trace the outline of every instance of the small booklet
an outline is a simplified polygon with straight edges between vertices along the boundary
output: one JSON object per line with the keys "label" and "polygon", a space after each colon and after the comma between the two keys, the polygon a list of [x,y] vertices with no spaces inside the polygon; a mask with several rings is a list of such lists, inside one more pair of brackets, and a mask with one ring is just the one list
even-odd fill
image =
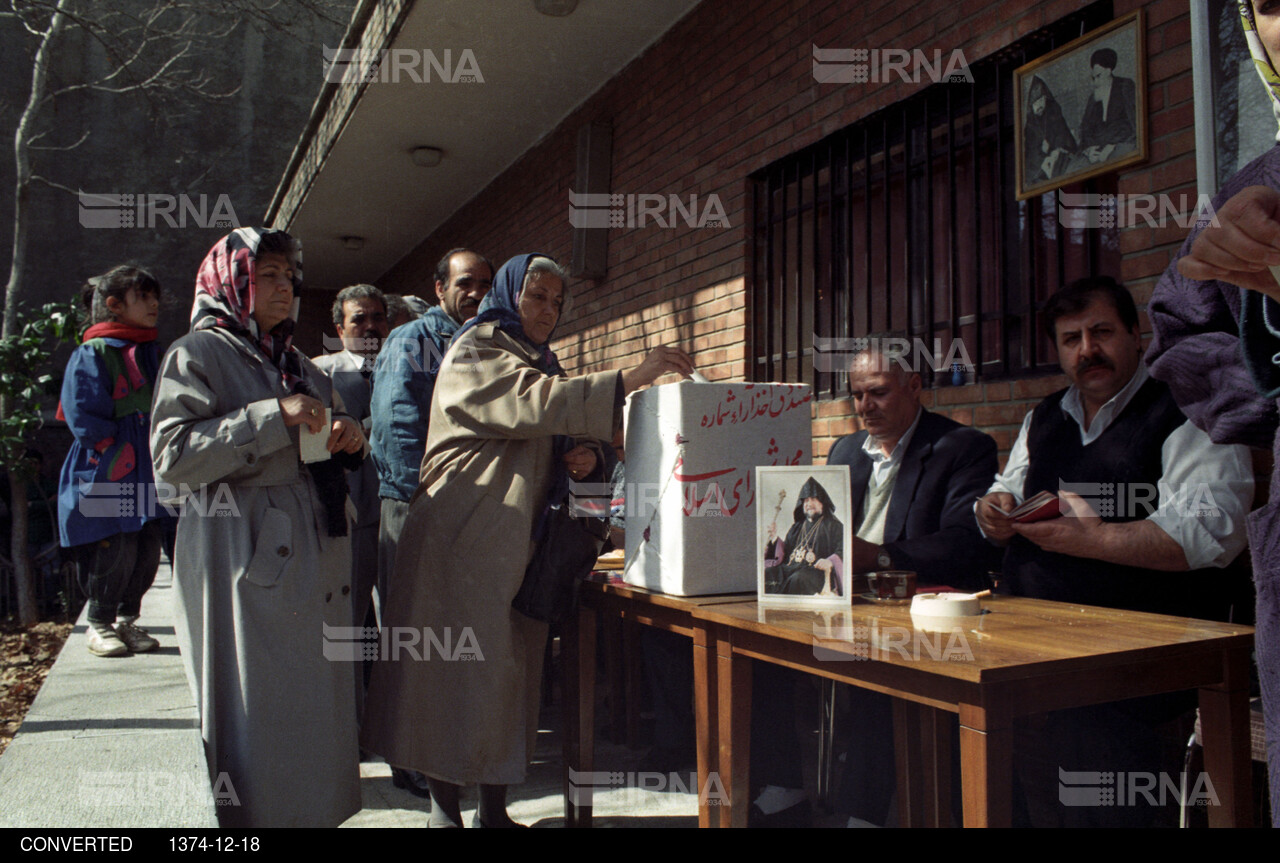
{"label": "small booklet", "polygon": [[312,463],[326,460],[330,458],[332,454],[326,449],[332,426],[332,408],[325,408],[324,419],[324,424],[320,432],[312,434],[306,424],[299,426],[301,462],[306,463]]}
{"label": "small booklet", "polygon": [[1043,491],[1028,499],[1009,513],[1008,517],[1013,521],[1019,523],[1030,523],[1057,517],[1061,515],[1060,503],[1057,495],[1049,491]]}

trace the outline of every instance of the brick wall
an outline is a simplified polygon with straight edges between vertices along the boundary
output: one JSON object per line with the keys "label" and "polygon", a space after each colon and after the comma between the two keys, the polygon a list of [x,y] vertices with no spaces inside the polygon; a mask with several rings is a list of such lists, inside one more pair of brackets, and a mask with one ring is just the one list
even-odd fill
{"label": "brick wall", "polygon": [[[573,302],[560,327],[555,347],[570,372],[628,367],[656,345],[677,342],[692,351],[699,366],[712,380],[745,377],[747,175],[914,92],[925,84],[818,84],[812,77],[812,47],[883,47],[961,49],[972,63],[1087,4],[1073,0],[993,2],[989,0],[924,0],[909,7],[887,0],[859,4],[799,0],[707,0],[588,100],[556,129],[387,274],[380,286],[395,292],[420,290],[443,251],[460,244],[480,249],[497,263],[516,253],[541,250],[567,262],[572,249],[567,195],[574,178],[577,129],[596,120],[613,124],[612,192],[719,196],[731,226],[727,228],[615,229],[610,232],[607,279],[572,284]],[[1145,4],[1115,0],[1116,17],[1141,6],[1146,10],[1150,161],[1120,174],[1119,191],[1195,195],[1189,16],[1185,0],[1159,0]],[[1066,385],[1060,376],[980,384],[926,393],[925,405],[990,432],[1006,454],[1025,413],[1044,395]],[[1132,287],[1141,307],[1184,236],[1176,226],[1168,230],[1134,229],[1123,233],[1121,278]],[[836,437],[857,430],[847,399],[814,405],[814,456],[821,460]]]}

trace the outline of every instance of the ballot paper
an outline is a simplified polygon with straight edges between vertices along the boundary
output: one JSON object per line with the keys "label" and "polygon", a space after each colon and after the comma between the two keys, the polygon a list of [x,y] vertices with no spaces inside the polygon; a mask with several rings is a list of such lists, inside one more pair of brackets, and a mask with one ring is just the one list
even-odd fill
{"label": "ballot paper", "polygon": [[756,590],[758,545],[756,535],[755,467],[811,464],[811,388],[803,385],[682,381],[638,391],[628,398],[626,434],[626,562],[623,577],[627,583],[671,594],[689,596]]}
{"label": "ballot paper", "polygon": [[326,449],[332,426],[332,411],[329,407],[324,409],[324,423],[320,432],[312,434],[306,424],[299,426],[301,459],[303,463],[310,463],[323,461],[331,458],[331,453]]}

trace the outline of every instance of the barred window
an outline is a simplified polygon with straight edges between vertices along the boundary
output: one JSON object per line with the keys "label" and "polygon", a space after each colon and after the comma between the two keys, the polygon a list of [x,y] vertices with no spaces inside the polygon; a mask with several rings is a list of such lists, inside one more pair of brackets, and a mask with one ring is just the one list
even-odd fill
{"label": "barred window", "polygon": [[[1052,344],[1039,332],[1037,311],[1055,289],[1077,278],[1104,273],[1118,276],[1120,255],[1116,228],[1067,228],[1059,223],[1057,190],[1018,203],[1016,196],[1013,70],[1111,19],[1109,1],[1085,8],[969,67],[975,83],[939,82],[761,170],[751,178],[749,373],[753,380],[809,382],[819,397],[847,396],[847,360],[859,337],[891,331],[906,336],[914,355],[929,356],[925,385],[942,386],[1057,371]],[[1115,173],[1061,188],[1064,193],[1115,193]],[[972,363],[971,370],[953,369],[948,362]]]}

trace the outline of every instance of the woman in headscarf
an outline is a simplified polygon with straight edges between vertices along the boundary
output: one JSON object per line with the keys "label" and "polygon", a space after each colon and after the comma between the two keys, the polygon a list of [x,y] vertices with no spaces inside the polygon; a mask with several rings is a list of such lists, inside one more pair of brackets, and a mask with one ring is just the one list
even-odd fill
{"label": "woman in headscarf", "polygon": [[494,827],[516,826],[506,812],[506,786],[523,781],[534,748],[547,626],[511,608],[533,551],[532,541],[552,486],[603,476],[594,442],[610,440],[619,426],[624,395],[667,372],[692,373],[692,360],[679,348],[657,347],[637,368],[568,378],[548,345],[564,305],[566,273],[547,255],[526,254],[513,257],[499,270],[475,317],[456,333],[441,366],[432,401],[425,459],[397,554],[384,630],[384,654],[375,666],[366,702],[362,744],[397,766],[417,770],[428,776],[433,802],[430,826],[460,826],[459,785],[478,782],[481,795],[474,825]]}
{"label": "woman in headscarf", "polygon": [[[1280,397],[1280,288],[1272,269],[1280,264],[1280,146],[1274,147],[1235,174],[1212,201],[1214,221],[1197,226],[1155,288],[1148,310],[1155,335],[1146,358],[1153,377],[1168,383],[1181,409],[1217,443],[1238,443],[1272,448],[1276,456],[1269,503],[1249,516],[1248,527],[1256,590],[1256,652],[1265,716],[1273,826],[1280,827],[1280,475],[1280,440],[1277,436],[1277,404]],[[1242,22],[1255,66],[1270,94],[1276,118],[1280,118],[1280,8],[1272,4],[1260,11],[1247,0],[1239,0]]]}
{"label": "woman in headscarf", "polygon": [[[224,826],[335,826],[361,808],[351,657],[330,656],[327,627],[350,627],[350,557],[344,468],[359,466],[366,445],[357,423],[343,412],[343,406],[329,379],[291,346],[302,278],[299,245],[285,232],[240,228],[214,245],[198,272],[190,333],[175,343],[163,360],[153,414],[152,450],[158,481],[184,502],[178,530],[174,575],[179,643],[196,696],[220,823]],[[303,464],[300,455],[301,434],[322,434],[329,458]]]}
{"label": "woman in headscarf", "polygon": [[1046,181],[1061,174],[1076,149],[1076,143],[1058,102],[1040,76],[1034,76],[1028,91],[1024,128],[1025,187]]}

